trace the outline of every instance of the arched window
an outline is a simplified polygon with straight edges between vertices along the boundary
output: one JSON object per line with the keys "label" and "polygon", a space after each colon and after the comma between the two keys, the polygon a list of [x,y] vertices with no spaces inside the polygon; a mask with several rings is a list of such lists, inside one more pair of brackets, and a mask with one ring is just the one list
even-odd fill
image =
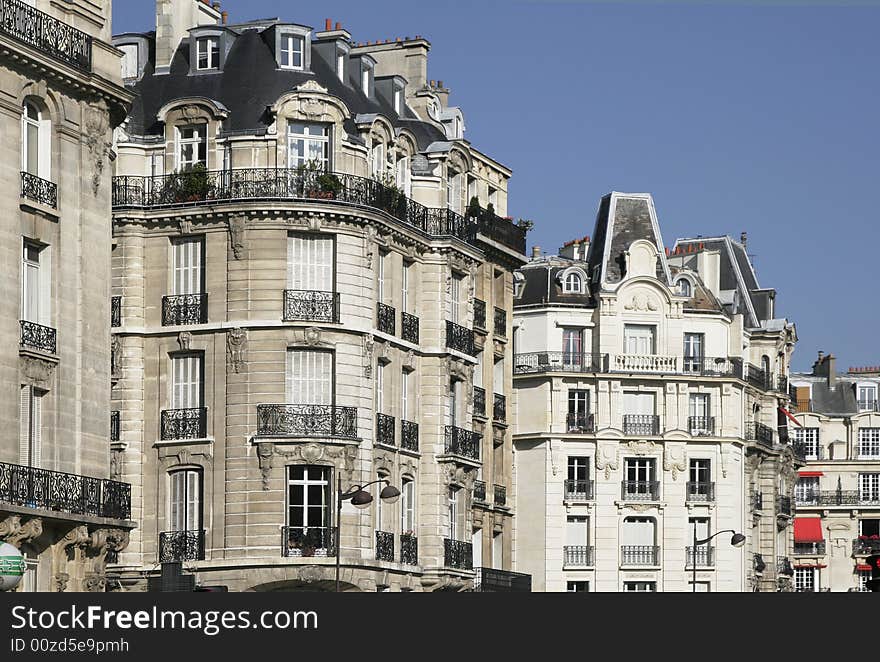
{"label": "arched window", "polygon": [[692,285],[687,279],[683,278],[678,281],[678,289],[679,295],[688,297],[692,296]]}
{"label": "arched window", "polygon": [[770,376],[770,360],[768,356],[764,355],[761,360],[761,367],[764,373],[765,378]]}
{"label": "arched window", "polygon": [[49,150],[48,121],[43,111],[33,102],[26,102],[23,107],[22,120],[22,160],[21,169],[25,172],[44,179],[49,179]]}
{"label": "arched window", "polygon": [[583,292],[583,280],[580,274],[576,272],[570,272],[565,277],[563,281],[563,293],[580,294]]}

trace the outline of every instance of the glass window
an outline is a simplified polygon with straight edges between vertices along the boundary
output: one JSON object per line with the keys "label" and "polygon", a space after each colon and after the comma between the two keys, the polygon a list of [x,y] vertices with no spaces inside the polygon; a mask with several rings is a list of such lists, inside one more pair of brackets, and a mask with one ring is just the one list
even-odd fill
{"label": "glass window", "polygon": [[459,500],[460,490],[451,486],[448,491],[448,497],[449,539],[454,540],[459,540]]}
{"label": "glass window", "polygon": [[365,95],[369,96],[370,92],[371,72],[371,66],[366,63],[367,62],[362,61],[361,78],[361,85],[362,91]]}
{"label": "glass window", "polygon": [[334,242],[332,237],[313,235],[289,234],[288,239],[287,272],[287,290],[301,291],[334,292]]}
{"label": "glass window", "polygon": [[324,350],[316,351],[291,348],[287,352],[287,380],[286,384],[287,402],[292,404],[333,405],[333,352]]}
{"label": "glass window", "polygon": [[410,172],[409,157],[405,156],[401,156],[396,163],[396,168],[395,181],[397,188],[403,191],[407,197],[411,197],[411,185]]}
{"label": "glass window", "polygon": [[710,407],[710,398],[709,394],[699,393],[691,393],[689,396],[689,409],[688,430],[691,435],[710,435],[714,434],[714,427]]}
{"label": "glass window", "polygon": [[177,127],[178,152],[178,170],[185,171],[190,169],[197,165],[206,166],[207,142],[207,124],[195,124]]}
{"label": "glass window", "polygon": [[794,492],[796,504],[807,504],[816,503],[819,492],[819,477],[800,477],[796,483]]}
{"label": "glass window", "polygon": [[42,130],[43,124],[42,112],[32,103],[26,103],[23,108],[22,119],[22,171],[38,177],[47,178],[48,152],[48,144],[43,144],[43,139],[48,140]]}
{"label": "glass window", "polygon": [[589,480],[589,471],[590,461],[589,457],[581,456],[569,456],[567,462],[567,474],[568,480],[577,482]]}
{"label": "glass window", "polygon": [[876,399],[876,386],[858,386],[858,406],[860,411],[874,411],[876,408],[877,397]]}
{"label": "glass window", "polygon": [[816,592],[818,585],[818,568],[795,568],[794,582],[795,586],[795,591],[800,592]]}
{"label": "glass window", "polygon": [[201,471],[196,469],[187,469],[174,472],[170,474],[170,506],[169,511],[171,531],[198,531],[202,529],[202,488]]}
{"label": "glass window", "polygon": [[207,70],[219,68],[219,37],[204,37],[197,39],[197,70]]}
{"label": "glass window", "polygon": [[202,404],[203,388],[203,371],[202,354],[179,354],[172,357],[171,409],[189,409],[200,408]]}
{"label": "glass window", "polygon": [[310,124],[291,121],[288,125],[288,167],[295,168],[302,166],[328,172],[330,168],[330,129],[328,125],[322,124]]}
{"label": "glass window", "polygon": [[689,479],[691,483],[699,484],[703,484],[711,482],[711,460],[707,459],[698,459],[694,458],[689,460]]}
{"label": "glass window", "polygon": [[172,238],[172,295],[199,294],[203,292],[203,237],[198,237]]}
{"label": "glass window", "polygon": [[374,179],[381,179],[385,173],[385,146],[383,142],[379,141],[374,141],[371,150],[371,173]]}
{"label": "glass window", "polygon": [[297,35],[281,35],[281,56],[280,60],[282,68],[303,69],[304,37]]}
{"label": "glass window", "polygon": [[401,114],[401,105],[402,91],[399,87],[394,89],[393,105],[395,113],[399,115]]}
{"label": "glass window", "polygon": [[859,459],[870,459],[880,457],[880,428],[860,428],[858,434],[859,440],[859,445],[858,449]]}
{"label": "glass window", "polygon": [[41,279],[41,263],[44,262],[43,248],[35,244],[25,241],[23,245],[22,264],[21,319],[43,325],[47,320],[44,315],[48,307],[49,297],[42,290],[49,284],[49,278]]}
{"label": "glass window", "polygon": [[580,364],[583,359],[583,331],[580,329],[567,329],[563,329],[563,361],[565,365],[573,365]]}
{"label": "glass window", "polygon": [[[795,443],[799,444],[803,450],[806,459],[811,460],[815,460],[819,459],[819,428],[794,427],[794,434]],[[859,431],[860,449],[860,455],[861,451],[862,430]],[[880,439],[877,439],[877,443],[880,444]],[[875,429],[875,431],[880,432],[880,430]],[[880,447],[877,452],[880,453]]]}
{"label": "glass window", "polygon": [[692,294],[692,287],[690,282],[687,279],[683,278],[678,281],[678,291],[679,295],[684,296],[690,297]]}
{"label": "glass window", "polygon": [[138,44],[127,44],[119,47],[123,54],[121,62],[121,74],[123,79],[137,78],[138,74]]}
{"label": "glass window", "polygon": [[654,349],[655,327],[646,325],[625,325],[624,332],[624,350],[626,354],[646,356],[654,354]]}
{"label": "glass window", "polygon": [[589,581],[568,581],[566,590],[569,592],[589,592]]}
{"label": "glass window", "polygon": [[413,480],[408,478],[402,478],[401,503],[401,533],[405,535],[414,535],[415,531],[415,503],[416,499],[415,490],[415,484]]}
{"label": "glass window", "polygon": [[41,468],[41,451],[42,445],[41,441],[42,425],[42,402],[45,392],[28,385],[21,385],[20,390],[20,441],[19,464],[23,466]]}
{"label": "glass window", "polygon": [[563,293],[580,294],[583,292],[583,280],[580,274],[574,272],[570,272],[565,277],[563,284]]}
{"label": "glass window", "polygon": [[459,211],[462,187],[462,174],[451,170],[449,170],[446,189],[447,193],[447,208],[455,212]]}
{"label": "glass window", "polygon": [[331,493],[330,468],[322,466],[296,465],[288,467],[288,526],[296,530],[291,532],[291,538],[298,533],[307,534],[310,529],[317,529],[317,535],[311,538],[325,548],[330,540],[330,535],[322,535],[330,525],[331,507]]}
{"label": "glass window", "polygon": [[337,55],[336,68],[337,74],[340,80],[344,82],[345,80],[345,53],[341,51],[337,51]]}
{"label": "glass window", "polygon": [[700,373],[702,366],[704,354],[704,334],[700,333],[684,333],[684,348],[683,352],[684,360],[684,368],[686,373]]}
{"label": "glass window", "polygon": [[650,581],[629,581],[624,583],[624,592],[656,592],[656,582]]}
{"label": "glass window", "polygon": [[880,502],[880,473],[859,473],[859,483],[860,501],[873,503]]}
{"label": "glass window", "polygon": [[568,431],[575,430],[584,430],[589,427],[590,407],[589,391],[584,389],[569,389],[568,394],[568,404],[567,427]]}

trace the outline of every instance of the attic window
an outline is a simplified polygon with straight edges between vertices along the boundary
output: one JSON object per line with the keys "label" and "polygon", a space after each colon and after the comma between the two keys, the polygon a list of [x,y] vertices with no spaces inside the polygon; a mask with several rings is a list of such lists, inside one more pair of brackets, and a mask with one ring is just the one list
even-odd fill
{"label": "attic window", "polygon": [[370,92],[372,68],[370,64],[362,60],[361,67],[361,87],[363,92],[366,96],[370,96]]}
{"label": "attic window", "polygon": [[345,73],[344,69],[345,61],[345,52],[341,50],[337,50],[336,67],[336,71],[338,76],[341,81],[345,82]]}
{"label": "attic window", "polygon": [[217,69],[219,66],[219,37],[208,37],[198,38],[196,43],[197,49],[197,70],[206,70]]}
{"label": "attic window", "polygon": [[123,79],[130,79],[138,77],[138,44],[126,44],[119,46],[119,50],[124,54],[121,61],[121,74]]}
{"label": "attic window", "polygon": [[692,297],[692,287],[690,282],[686,279],[683,278],[678,281],[678,291],[679,295],[688,297]]}
{"label": "attic window", "polygon": [[399,87],[395,87],[393,95],[393,104],[395,113],[399,116],[401,113],[401,109],[402,89]]}
{"label": "attic window", "polygon": [[304,37],[296,35],[282,35],[281,40],[280,67],[288,69],[303,69]]}
{"label": "attic window", "polygon": [[563,281],[563,293],[568,294],[583,294],[583,277],[578,273],[573,271],[565,274]]}

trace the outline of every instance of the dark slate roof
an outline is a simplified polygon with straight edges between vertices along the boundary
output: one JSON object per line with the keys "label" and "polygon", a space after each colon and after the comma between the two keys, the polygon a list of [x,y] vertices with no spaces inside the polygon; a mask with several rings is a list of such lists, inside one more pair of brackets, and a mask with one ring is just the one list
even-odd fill
{"label": "dark slate roof", "polygon": [[837,377],[834,388],[829,387],[826,377],[817,377],[811,374],[791,374],[792,382],[809,381],[811,385],[811,405],[810,409],[812,412],[830,415],[835,414],[855,414],[859,412],[855,387],[855,382]]}
{"label": "dark slate roof", "polygon": [[545,258],[531,261],[519,270],[524,279],[523,285],[519,297],[514,299],[514,307],[546,304],[563,305],[571,305],[585,307],[590,305],[591,301],[589,290],[584,294],[563,294],[559,276],[567,269],[574,266],[579,267],[586,273],[587,263],[554,256]]}

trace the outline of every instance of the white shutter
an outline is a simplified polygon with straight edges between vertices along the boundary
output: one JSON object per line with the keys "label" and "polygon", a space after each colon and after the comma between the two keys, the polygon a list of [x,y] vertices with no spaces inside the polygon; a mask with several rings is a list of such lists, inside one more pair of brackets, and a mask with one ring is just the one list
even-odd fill
{"label": "white shutter", "polygon": [[20,389],[20,442],[19,465],[28,466],[30,462],[30,432],[31,428],[30,421],[31,418],[30,413],[31,387],[23,384]]}
{"label": "white shutter", "polygon": [[401,407],[400,416],[402,420],[409,420],[409,373],[405,370],[401,372]]}
{"label": "white shutter", "polygon": [[384,413],[384,378],[385,366],[379,362],[376,372],[377,377],[376,388],[376,413]]}
{"label": "white shutter", "polygon": [[202,272],[202,241],[197,238],[175,240],[173,247],[173,294],[179,295],[186,294],[196,294],[201,293]]}
{"label": "white shutter", "polygon": [[333,292],[333,238],[315,237],[309,237],[298,235],[288,235],[288,289],[295,290]]}
{"label": "white shutter", "polygon": [[405,533],[409,531],[414,531],[414,481],[410,480],[404,480],[402,494],[401,517],[401,532]]}
{"label": "white shutter", "polygon": [[201,357],[196,355],[173,356],[173,372],[172,398],[171,409],[201,408]]}
{"label": "white shutter", "polygon": [[409,276],[411,265],[412,264],[404,261],[402,267],[402,277],[401,300],[401,308],[402,312],[409,312],[408,300],[409,280]]}
{"label": "white shutter", "polygon": [[584,517],[569,517],[567,521],[566,542],[566,546],[584,546],[588,544],[588,519]]}
{"label": "white shutter", "polygon": [[184,530],[185,524],[183,517],[183,507],[185,487],[184,471],[171,474],[170,517],[171,531],[177,531]]}
{"label": "white shutter", "polygon": [[503,565],[503,548],[502,543],[503,541],[502,534],[499,533],[492,536],[492,567],[496,569],[501,569]]}
{"label": "white shutter", "polygon": [[31,447],[30,451],[31,459],[31,466],[38,467],[42,467],[42,461],[41,457],[42,443],[41,435],[42,425],[42,395],[34,391],[32,395],[31,426]]}
{"label": "white shutter", "polygon": [[473,567],[475,568],[482,567],[482,529],[478,529],[473,532],[472,537],[472,545]]}
{"label": "white shutter", "polygon": [[199,472],[195,471],[185,471],[186,481],[186,530],[197,530],[201,528],[199,520],[200,506],[200,477]]}
{"label": "white shutter", "polygon": [[41,459],[42,394],[38,393],[30,386],[21,386],[20,395],[20,465],[39,468],[42,466]]}
{"label": "white shutter", "polygon": [[378,281],[377,300],[380,304],[385,302],[385,286],[386,254],[380,250],[378,257]]}
{"label": "white shutter", "polygon": [[286,390],[288,402],[292,404],[310,404],[327,405],[332,404],[332,352],[298,350],[292,349],[288,351],[288,364]]}

